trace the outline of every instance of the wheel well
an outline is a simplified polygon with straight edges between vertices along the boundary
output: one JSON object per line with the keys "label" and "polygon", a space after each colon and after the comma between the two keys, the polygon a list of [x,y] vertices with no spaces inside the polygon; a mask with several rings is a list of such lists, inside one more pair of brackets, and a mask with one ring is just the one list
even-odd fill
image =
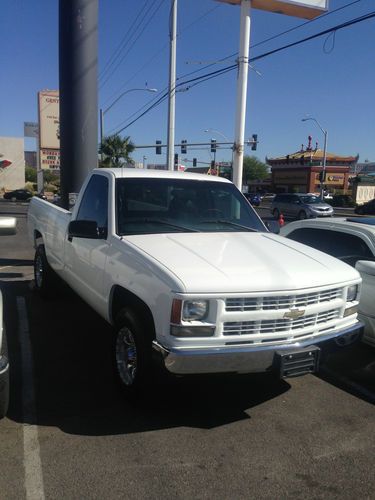
{"label": "wheel well", "polygon": [[120,310],[126,307],[132,310],[137,315],[140,320],[144,322],[148,332],[149,332],[154,340],[155,336],[155,327],[153,317],[150,308],[141,299],[131,292],[119,286],[115,286],[112,290],[111,296],[112,296],[110,308],[110,319],[113,325],[115,324],[115,320]]}
{"label": "wheel well", "polygon": [[38,248],[36,247],[40,244],[43,244],[43,237],[41,233],[37,230],[35,230],[34,233],[34,248]]}

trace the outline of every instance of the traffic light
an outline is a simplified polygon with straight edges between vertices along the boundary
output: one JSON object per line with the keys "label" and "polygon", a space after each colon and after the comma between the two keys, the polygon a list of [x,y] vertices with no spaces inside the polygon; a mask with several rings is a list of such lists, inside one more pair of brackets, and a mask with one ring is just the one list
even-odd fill
{"label": "traffic light", "polygon": [[216,152],[216,141],[215,139],[211,139],[211,152]]}
{"label": "traffic light", "polygon": [[161,148],[162,141],[158,140],[156,142],[156,154],[162,154],[162,146]]}
{"label": "traffic light", "polygon": [[196,167],[197,165],[197,158],[193,158],[193,167]]}
{"label": "traffic light", "polygon": [[251,150],[256,150],[257,148],[257,134],[253,134],[252,137],[252,143]]}
{"label": "traffic light", "polygon": [[174,165],[175,169],[177,169],[179,161],[179,157],[177,153],[175,153],[174,156]]}
{"label": "traffic light", "polygon": [[319,181],[322,183],[324,183],[326,179],[326,172],[322,170],[323,171],[319,172]]}
{"label": "traffic light", "polygon": [[181,154],[187,154],[187,140],[182,140],[181,143]]}

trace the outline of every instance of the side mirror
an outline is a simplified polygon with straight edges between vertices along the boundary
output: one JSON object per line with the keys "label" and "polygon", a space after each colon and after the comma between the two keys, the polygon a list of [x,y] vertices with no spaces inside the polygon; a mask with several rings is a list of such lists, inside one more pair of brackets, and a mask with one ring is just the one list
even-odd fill
{"label": "side mirror", "polygon": [[16,227],[17,223],[17,219],[14,217],[0,217],[0,235],[12,235],[16,234],[17,230]]}
{"label": "side mirror", "polygon": [[370,275],[375,276],[375,261],[358,260],[355,266],[358,272]]}
{"label": "side mirror", "polygon": [[275,234],[279,234],[280,232],[280,226],[278,221],[274,220],[267,220],[269,221],[265,221],[265,225],[269,231]]}
{"label": "side mirror", "polygon": [[86,220],[76,220],[70,222],[68,228],[68,237],[71,238],[76,237],[80,238],[97,239],[106,239],[107,235],[107,231],[102,228],[99,228],[96,221]]}

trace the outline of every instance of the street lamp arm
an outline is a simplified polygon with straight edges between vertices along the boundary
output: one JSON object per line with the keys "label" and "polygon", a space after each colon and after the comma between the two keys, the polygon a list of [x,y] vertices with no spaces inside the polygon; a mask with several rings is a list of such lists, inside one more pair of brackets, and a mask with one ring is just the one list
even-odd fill
{"label": "street lamp arm", "polygon": [[151,88],[134,88],[125,91],[118,96],[111,104],[111,105],[106,108],[103,112],[102,111],[103,115],[109,111],[123,96],[131,92],[136,91],[156,92],[157,92],[157,89]]}
{"label": "street lamp arm", "polygon": [[303,122],[308,121],[310,120],[315,122],[318,126],[324,135],[325,133],[326,135],[327,131],[323,129],[319,122],[314,118],[306,117],[308,118],[303,118],[302,120]]}
{"label": "street lamp arm", "polygon": [[217,130],[210,128],[209,129],[205,129],[204,132],[212,132],[218,134],[223,137],[226,141],[230,142],[228,138],[221,132]]}

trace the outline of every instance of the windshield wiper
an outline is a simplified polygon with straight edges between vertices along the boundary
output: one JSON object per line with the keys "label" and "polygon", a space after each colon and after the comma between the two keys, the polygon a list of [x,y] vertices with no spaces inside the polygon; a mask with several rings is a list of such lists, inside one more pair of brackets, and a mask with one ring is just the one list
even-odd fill
{"label": "windshield wiper", "polygon": [[246,226],[230,221],[223,219],[217,219],[213,220],[212,219],[208,220],[200,221],[200,223],[218,223],[225,224],[242,229],[246,231],[253,232],[258,232],[258,230],[256,229],[250,228]]}
{"label": "windshield wiper", "polygon": [[166,221],[162,219],[152,218],[133,218],[126,221],[126,224],[130,223],[149,223],[160,224],[175,228],[181,230],[179,231],[194,232],[200,232],[199,230],[186,227],[186,226],[179,225]]}

